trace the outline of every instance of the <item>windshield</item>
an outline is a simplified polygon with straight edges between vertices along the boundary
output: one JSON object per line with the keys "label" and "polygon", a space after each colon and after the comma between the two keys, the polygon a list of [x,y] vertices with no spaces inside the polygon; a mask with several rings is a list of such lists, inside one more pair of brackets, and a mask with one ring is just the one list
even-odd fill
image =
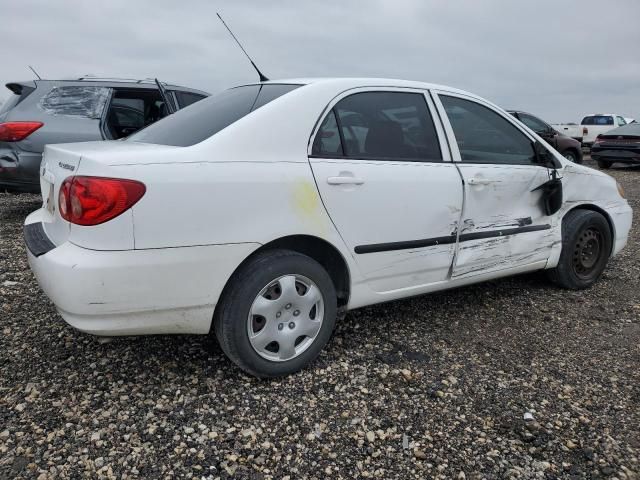
{"label": "windshield", "polygon": [[279,97],[301,86],[288,84],[259,84],[233,88],[211,97],[204,99],[174,113],[128,137],[126,141],[130,141],[177,146],[190,146],[198,143],[212,136],[254,110]]}
{"label": "windshield", "polygon": [[614,125],[613,117],[605,115],[594,115],[585,117],[582,121],[582,125]]}

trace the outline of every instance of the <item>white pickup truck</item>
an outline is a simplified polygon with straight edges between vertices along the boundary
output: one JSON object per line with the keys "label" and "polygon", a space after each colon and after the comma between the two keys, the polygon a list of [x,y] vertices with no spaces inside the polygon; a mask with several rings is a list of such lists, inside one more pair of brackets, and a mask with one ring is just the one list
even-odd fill
{"label": "white pickup truck", "polygon": [[555,130],[565,135],[575,139],[581,142],[583,146],[590,147],[598,136],[618,127],[629,123],[622,115],[614,114],[592,114],[584,117],[579,125],[573,124],[557,124],[551,125]]}

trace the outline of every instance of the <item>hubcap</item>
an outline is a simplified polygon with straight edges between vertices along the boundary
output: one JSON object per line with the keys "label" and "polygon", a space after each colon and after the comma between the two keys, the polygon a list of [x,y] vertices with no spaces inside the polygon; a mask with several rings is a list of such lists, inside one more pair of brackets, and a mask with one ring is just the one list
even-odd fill
{"label": "hubcap", "polygon": [[320,331],[324,315],[324,301],[320,291],[313,281],[301,275],[290,274],[279,277],[264,287],[253,301],[248,318],[247,326],[249,341],[254,350],[263,358],[273,361],[286,361],[297,357],[310,347]]}
{"label": "hubcap", "polygon": [[602,238],[600,232],[592,227],[583,231],[580,235],[576,243],[573,255],[573,264],[575,272],[580,278],[587,278],[592,274],[600,259],[602,248]]}

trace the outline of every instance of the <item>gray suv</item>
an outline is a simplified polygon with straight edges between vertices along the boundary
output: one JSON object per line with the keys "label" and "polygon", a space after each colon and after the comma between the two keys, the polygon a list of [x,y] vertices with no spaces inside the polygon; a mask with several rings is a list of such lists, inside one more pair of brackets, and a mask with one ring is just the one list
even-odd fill
{"label": "gray suv", "polygon": [[12,92],[10,97],[0,108],[0,191],[25,192],[39,192],[39,169],[44,145],[49,144],[101,140],[116,140],[127,136],[177,110],[183,108],[208,96],[206,92],[162,83],[152,80],[113,79],[89,77],[67,80],[36,80],[8,83],[7,88]]}

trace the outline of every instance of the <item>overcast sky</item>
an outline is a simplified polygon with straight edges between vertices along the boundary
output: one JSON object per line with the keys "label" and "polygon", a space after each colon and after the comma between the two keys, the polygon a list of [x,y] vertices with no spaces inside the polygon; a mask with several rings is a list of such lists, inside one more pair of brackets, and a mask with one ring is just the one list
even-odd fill
{"label": "overcast sky", "polygon": [[[263,71],[272,79],[307,76],[368,76],[401,78],[445,84],[471,91],[504,107],[527,110],[552,122],[579,121],[585,113],[612,112],[640,119],[640,0],[536,0],[530,1],[494,0],[427,1],[423,0],[354,1],[344,0],[297,1],[115,0],[100,2],[73,0],[56,1],[0,0],[2,14],[0,83],[34,78],[26,66],[32,64],[44,78],[63,78],[86,74],[142,78],[156,76],[165,81],[198,88],[214,93],[231,86],[256,80],[256,75],[214,15],[219,10]],[[0,99],[5,99],[10,91],[1,89]]]}

